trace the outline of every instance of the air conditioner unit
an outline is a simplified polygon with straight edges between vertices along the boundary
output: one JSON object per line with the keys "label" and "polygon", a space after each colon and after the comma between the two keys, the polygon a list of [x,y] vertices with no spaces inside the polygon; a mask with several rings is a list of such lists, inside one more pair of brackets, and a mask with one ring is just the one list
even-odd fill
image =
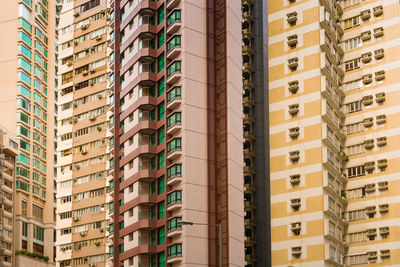
{"label": "air conditioner unit", "polygon": [[61,251],[65,251],[66,249],[67,248],[63,247],[62,246]]}
{"label": "air conditioner unit", "polygon": [[86,232],[81,232],[80,235],[82,237],[86,236]]}
{"label": "air conditioner unit", "polygon": [[88,152],[86,150],[82,150],[81,153],[82,155],[86,155]]}
{"label": "air conditioner unit", "polygon": [[102,38],[101,34],[100,36],[99,34],[96,38],[97,41],[100,41]]}
{"label": "air conditioner unit", "polygon": [[104,232],[104,229],[103,228],[99,228],[100,233],[101,232]]}
{"label": "air conditioner unit", "polygon": [[100,241],[96,241],[95,244],[96,246],[100,246],[101,244],[101,242]]}
{"label": "air conditioner unit", "polygon": [[90,73],[95,73],[95,69],[93,68],[91,68],[90,71]]}
{"label": "air conditioner unit", "polygon": [[87,71],[89,70],[84,70],[82,73],[83,76],[87,76],[89,72]]}
{"label": "air conditioner unit", "polygon": [[72,66],[72,61],[69,61],[65,64],[69,67]]}
{"label": "air conditioner unit", "polygon": [[75,46],[78,45],[78,41],[76,40],[74,40],[74,44]]}
{"label": "air conditioner unit", "polygon": [[78,169],[80,169],[80,165],[76,165],[76,167],[75,165],[76,169],[80,170]]}
{"label": "air conditioner unit", "polygon": [[79,221],[79,217],[75,216],[74,218],[73,216],[73,220],[74,222]]}
{"label": "air conditioner unit", "polygon": [[93,116],[93,115],[89,117],[90,122],[91,121],[94,121],[96,118],[96,116]]}

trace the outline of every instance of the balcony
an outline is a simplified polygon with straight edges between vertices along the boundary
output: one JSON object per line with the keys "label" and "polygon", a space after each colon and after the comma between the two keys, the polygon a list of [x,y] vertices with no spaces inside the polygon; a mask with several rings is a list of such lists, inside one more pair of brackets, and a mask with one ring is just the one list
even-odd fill
{"label": "balcony", "polygon": [[385,101],[385,94],[383,91],[382,93],[378,93],[375,95],[375,99],[377,103],[381,103]]}
{"label": "balcony", "polygon": [[298,81],[296,80],[297,81],[292,81],[288,83],[288,89],[292,94],[296,94],[299,88]]}
{"label": "balcony", "polygon": [[376,60],[379,60],[383,58],[384,56],[384,49],[379,49],[374,51],[374,56]]}
{"label": "balcony", "polygon": [[287,37],[287,42],[288,46],[292,48],[296,47],[296,46],[298,42],[298,38],[297,34],[292,35]]}
{"label": "balcony", "polygon": [[176,35],[174,36],[168,40],[167,45],[167,59],[172,60],[174,60],[181,52],[181,37],[180,35]]}
{"label": "balcony", "polygon": [[167,0],[167,4],[166,8],[169,10],[171,10],[178,6],[180,4],[181,0]]}
{"label": "balcony", "polygon": [[362,11],[360,14],[361,19],[364,20],[368,20],[371,16],[371,12],[368,8],[368,10]]}
{"label": "balcony", "polygon": [[375,80],[377,81],[381,81],[385,79],[385,71],[383,70],[381,71],[375,72]]}
{"label": "balcony", "polygon": [[378,124],[382,124],[386,123],[386,115],[379,115],[377,116],[376,117],[376,123]]}
{"label": "balcony", "polygon": [[373,102],[373,96],[371,95],[367,95],[369,96],[364,96],[362,100],[362,104],[365,106],[368,106],[372,104]]}
{"label": "balcony", "polygon": [[383,6],[381,5],[373,8],[373,13],[375,17],[381,16],[383,13]]}
{"label": "balcony", "polygon": [[361,33],[361,40],[365,42],[366,41],[370,40],[371,38],[371,31],[368,31]]}
{"label": "balcony", "polygon": [[180,79],[182,75],[181,70],[181,61],[175,61],[169,65],[167,69],[167,83],[170,84],[174,84]]}
{"label": "balcony", "polygon": [[364,84],[368,84],[372,82],[372,74],[366,74],[368,75],[364,75],[362,78],[363,85]]}
{"label": "balcony", "polygon": [[379,27],[379,28],[374,29],[374,37],[377,38],[381,37],[385,34],[384,33],[383,27]]}
{"label": "balcony", "polygon": [[371,63],[372,57],[372,53],[370,52],[366,53],[361,55],[361,61],[365,64],[369,63],[370,61]]}
{"label": "balcony", "polygon": [[295,24],[297,20],[297,12],[293,12],[288,14],[287,15],[287,22],[290,24]]}
{"label": "balcony", "polygon": [[373,147],[374,149],[374,139],[368,139],[370,140],[365,140],[364,143],[364,148],[368,150],[372,149]]}
{"label": "balcony", "polygon": [[183,182],[182,171],[182,165],[180,164],[175,164],[167,169],[167,184],[170,185],[174,185],[180,183],[182,180]]}
{"label": "balcony", "polygon": [[181,113],[179,112],[175,112],[177,113],[174,113],[167,118],[167,134],[172,135],[180,131],[181,129]]}
{"label": "balcony", "polygon": [[387,138],[385,137],[379,137],[381,138],[377,138],[377,145],[380,146],[385,146],[387,143]]}
{"label": "balcony", "polygon": [[171,141],[167,143],[167,159],[170,160],[174,160],[181,156],[182,153],[181,138],[176,138]]}
{"label": "balcony", "polygon": [[171,35],[175,33],[180,29],[181,25],[181,10],[175,10],[168,16],[167,21],[167,34]]}
{"label": "balcony", "polygon": [[167,92],[167,109],[172,110],[176,109],[181,103],[181,86],[176,86]]}
{"label": "balcony", "polygon": [[173,192],[167,195],[167,211],[170,212],[176,211],[182,207],[182,192],[180,191],[173,191]]}

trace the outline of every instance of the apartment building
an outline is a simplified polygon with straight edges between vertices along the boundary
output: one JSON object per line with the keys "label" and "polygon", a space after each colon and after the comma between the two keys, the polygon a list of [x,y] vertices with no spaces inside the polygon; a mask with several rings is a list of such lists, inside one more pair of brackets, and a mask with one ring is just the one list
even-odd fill
{"label": "apartment building", "polygon": [[243,132],[244,142],[243,146],[244,166],[245,234],[245,258],[247,267],[258,266],[271,266],[270,230],[269,161],[269,139],[264,137],[269,136],[268,109],[268,39],[267,2],[260,0],[242,0],[242,51],[243,73],[243,110],[244,114],[243,125]]}
{"label": "apartment building", "polygon": [[53,264],[54,256],[54,230],[55,226],[53,198],[54,184],[53,180],[54,148],[54,142],[52,132],[54,128],[54,108],[55,42],[55,13],[56,7],[54,1],[41,0],[37,1],[25,0],[18,1],[12,0],[5,0],[0,11],[1,23],[1,29],[4,37],[0,47],[0,79],[2,83],[0,113],[1,113],[0,124],[16,135],[19,151],[17,162],[15,182],[16,194],[13,200],[14,205],[15,223],[13,230],[15,237],[14,249],[19,253],[15,255],[15,266],[49,266]]}
{"label": "apartment building", "polygon": [[271,197],[272,266],[397,266],[399,262],[399,249],[397,239],[399,229],[398,210],[397,169],[399,144],[397,130],[398,102],[398,83],[400,23],[399,1],[350,0],[342,1],[314,1],[281,0],[269,2],[268,10],[269,32],[269,78]]}
{"label": "apartment building", "polygon": [[110,18],[110,12],[107,0],[98,0],[82,1],[64,0],[61,7],[58,32],[59,36],[58,57],[58,125],[57,174],[57,266],[106,266],[108,248],[106,244],[107,227],[106,222],[106,195],[107,191],[106,182],[106,169],[108,140],[106,135],[108,126],[107,118],[109,95],[107,87],[108,65],[108,22]]}
{"label": "apartment building", "polygon": [[108,179],[112,186],[113,210],[111,228],[113,232],[110,247],[112,266],[216,266],[220,263],[224,266],[244,266],[243,179],[243,157],[241,152],[243,144],[242,119],[241,56],[241,1],[216,0],[212,1],[168,0],[150,1],[128,0],[124,1],[110,1],[113,8],[110,25],[114,31],[110,33],[112,46],[110,83],[113,114],[110,120],[110,129],[113,133],[111,153],[109,163],[110,170]]}
{"label": "apartment building", "polygon": [[15,198],[15,190],[16,158],[19,155],[18,150],[18,144],[15,135],[8,130],[0,126],[0,186],[1,196],[0,201],[1,205],[0,220],[0,226],[2,230],[0,236],[1,243],[0,244],[0,265],[7,267],[15,266],[15,249],[14,238],[17,238],[13,229],[14,225],[14,216],[15,210],[13,206],[13,202]]}

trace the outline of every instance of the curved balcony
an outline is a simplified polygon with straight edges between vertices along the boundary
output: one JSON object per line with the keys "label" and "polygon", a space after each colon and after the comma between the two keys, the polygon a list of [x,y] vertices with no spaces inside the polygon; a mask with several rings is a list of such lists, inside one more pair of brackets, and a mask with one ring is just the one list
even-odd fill
{"label": "curved balcony", "polygon": [[168,91],[167,94],[167,109],[172,110],[178,107],[181,103],[181,86],[175,86],[175,87]]}
{"label": "curved balcony", "polygon": [[169,160],[173,160],[181,156],[182,152],[181,138],[175,138],[167,143],[167,159]]}
{"label": "curved balcony", "polygon": [[181,113],[179,112],[175,112],[177,113],[174,113],[167,118],[167,134],[172,135],[181,130]]}
{"label": "curved balcony", "polygon": [[170,10],[171,10],[176,7],[180,4],[181,0],[167,0],[167,4],[166,8]]}

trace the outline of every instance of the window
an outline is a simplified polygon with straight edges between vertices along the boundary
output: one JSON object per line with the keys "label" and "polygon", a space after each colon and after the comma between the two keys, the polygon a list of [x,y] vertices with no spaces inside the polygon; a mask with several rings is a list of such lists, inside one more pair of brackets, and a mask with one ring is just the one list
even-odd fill
{"label": "window", "polygon": [[181,47],[181,37],[180,35],[176,35],[171,38],[170,39],[167,43],[167,52],[168,52],[175,48],[176,47]]}
{"label": "window", "polygon": [[22,222],[22,236],[27,238],[28,234],[28,223],[24,222]]}
{"label": "window", "polygon": [[163,175],[162,177],[158,178],[157,183],[157,190],[158,188],[157,193],[160,194],[161,194],[165,192],[165,179]]}
{"label": "window", "polygon": [[157,243],[158,245],[166,243],[165,242],[165,226],[164,226],[157,228]]}
{"label": "window", "polygon": [[165,252],[161,252],[157,254],[158,264],[158,266],[156,267],[165,267]]}
{"label": "window", "polygon": [[33,225],[33,238],[35,242],[35,238],[38,242],[39,241],[43,242],[44,240],[44,228],[40,227],[36,225]]}
{"label": "window", "polygon": [[167,252],[168,258],[172,258],[180,256],[182,256],[182,244],[175,244],[173,245],[172,245],[167,248]]}
{"label": "window", "polygon": [[350,103],[346,104],[347,112],[348,113],[352,113],[362,110],[362,100],[360,100]]}
{"label": "window", "polygon": [[158,120],[160,120],[165,117],[165,105],[163,101],[162,103],[158,105],[157,110],[157,114]]}
{"label": "window", "polygon": [[157,71],[159,72],[164,69],[165,65],[165,57],[163,52],[157,59]]}
{"label": "window", "polygon": [[157,168],[160,169],[161,169],[165,167],[165,155],[164,151],[160,151],[162,152],[158,153],[157,158]]}
{"label": "window", "polygon": [[181,138],[176,138],[171,141],[167,143],[167,152],[168,154],[173,152],[177,150],[181,150],[182,149],[181,144]]}
{"label": "window", "polygon": [[162,127],[158,129],[157,134],[157,144],[159,145],[163,143],[164,143],[165,139],[165,127]]}
{"label": "window", "polygon": [[182,165],[180,164],[176,164],[168,168],[167,173],[167,178],[170,179],[171,179],[178,176],[182,176]]}
{"label": "window", "polygon": [[23,200],[21,202],[21,210],[22,216],[27,217],[27,202]]}
{"label": "window", "polygon": [[347,168],[347,174],[348,178],[363,176],[365,175],[365,166],[363,165],[359,166],[358,166]]}
{"label": "window", "polygon": [[157,11],[157,24],[159,24],[164,20],[165,16],[165,9],[163,4]]}
{"label": "window", "polygon": [[160,48],[165,42],[165,34],[164,30],[161,30],[157,35],[157,47]]}
{"label": "window", "polygon": [[177,203],[181,203],[182,201],[182,191],[178,190],[177,191],[173,191],[173,192],[167,195],[167,204],[168,206],[173,205]]}
{"label": "window", "polygon": [[360,16],[358,16],[344,20],[344,27],[345,29],[349,29],[353,27],[361,25],[360,24]]}
{"label": "window", "polygon": [[164,218],[165,216],[165,203],[163,200],[161,203],[160,201],[157,205],[157,218],[158,220]]}
{"label": "window", "polygon": [[345,62],[345,70],[346,72],[360,68],[360,64],[361,60],[360,58],[358,58]]}
{"label": "window", "polygon": [[167,101],[168,103],[174,100],[175,99],[180,99],[181,97],[181,88],[182,87],[178,86],[170,90],[167,94]]}
{"label": "window", "polygon": [[180,73],[181,71],[181,61],[176,61],[172,63],[167,69],[167,76],[169,77],[176,73]]}
{"label": "window", "polygon": [[169,128],[177,124],[181,124],[181,112],[176,112],[174,113],[170,116],[167,118],[167,128]]}

